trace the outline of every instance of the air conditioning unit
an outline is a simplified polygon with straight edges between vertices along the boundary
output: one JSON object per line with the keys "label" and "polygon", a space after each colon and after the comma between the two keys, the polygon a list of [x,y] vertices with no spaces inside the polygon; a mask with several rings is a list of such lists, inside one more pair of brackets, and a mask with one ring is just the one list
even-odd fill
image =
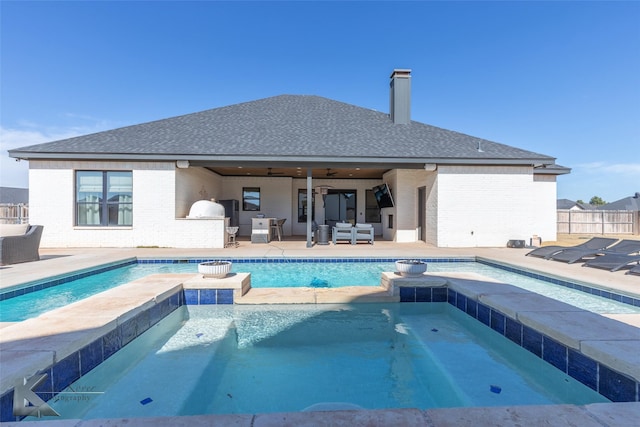
{"label": "air conditioning unit", "polygon": [[507,247],[512,248],[524,248],[525,246],[525,241],[523,240],[509,240],[507,244]]}

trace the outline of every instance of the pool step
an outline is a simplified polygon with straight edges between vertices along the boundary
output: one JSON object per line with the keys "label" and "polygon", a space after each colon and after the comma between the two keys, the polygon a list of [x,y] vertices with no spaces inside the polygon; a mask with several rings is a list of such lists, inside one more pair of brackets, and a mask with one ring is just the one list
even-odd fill
{"label": "pool step", "polygon": [[399,302],[399,296],[392,296],[387,289],[383,287],[359,286],[348,286],[350,287],[330,288],[314,288],[310,287],[290,288],[252,288],[243,296],[234,300],[235,304],[309,304],[332,303],[358,303]]}

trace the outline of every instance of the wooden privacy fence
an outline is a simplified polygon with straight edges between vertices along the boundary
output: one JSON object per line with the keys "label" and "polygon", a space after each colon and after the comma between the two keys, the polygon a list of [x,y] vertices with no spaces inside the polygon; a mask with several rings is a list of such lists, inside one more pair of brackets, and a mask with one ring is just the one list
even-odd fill
{"label": "wooden privacy fence", "polygon": [[640,234],[639,211],[619,210],[557,210],[557,232],[563,234]]}
{"label": "wooden privacy fence", "polygon": [[28,223],[29,219],[29,209],[28,205],[22,204],[0,204],[0,223],[9,224],[15,224]]}

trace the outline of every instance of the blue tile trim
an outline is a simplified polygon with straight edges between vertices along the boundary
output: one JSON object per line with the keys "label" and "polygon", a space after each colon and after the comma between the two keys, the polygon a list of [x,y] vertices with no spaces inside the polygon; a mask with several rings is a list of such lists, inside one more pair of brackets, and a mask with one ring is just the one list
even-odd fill
{"label": "blue tile trim", "polygon": [[563,372],[567,374],[568,368],[568,348],[560,343],[547,336],[543,335],[542,359],[544,360]]}
{"label": "blue tile trim", "polygon": [[503,335],[510,340],[544,360],[560,370],[601,394],[605,397],[615,402],[640,402],[640,383],[575,350],[570,348],[502,313],[478,302],[475,317],[469,307],[470,298],[466,298],[467,303],[465,311],[456,303],[461,300],[459,293],[449,289],[449,304],[468,314]]}
{"label": "blue tile trim", "polygon": [[[96,367],[134,339],[139,336],[164,317],[185,303],[183,292],[179,291],[164,300],[137,314],[132,318],[119,325],[114,329],[53,365],[39,372],[47,374],[47,379],[35,391],[44,401],[48,401],[69,385]],[[0,422],[19,421],[21,417],[14,417],[13,412],[13,402],[14,390],[10,389],[0,397]]]}
{"label": "blue tile trim", "polygon": [[[463,295],[451,289],[443,288],[433,288],[447,291],[447,299],[439,302],[445,302],[469,315],[550,364],[611,400],[615,402],[640,402],[640,383],[575,350],[568,347],[547,336],[488,306]],[[416,302],[414,294],[416,287],[400,288],[401,302]],[[408,297],[403,299],[403,293]]]}
{"label": "blue tile trim", "polygon": [[217,290],[215,289],[203,289],[201,290],[200,291],[200,298],[199,303],[203,305],[210,304],[217,304]]}
{"label": "blue tile trim", "polygon": [[432,300],[432,288],[428,288],[420,287],[415,289],[415,301],[418,302],[431,302]]}
{"label": "blue tile trim", "polygon": [[413,287],[403,287],[399,287],[400,302],[447,302],[448,296],[447,288]]}
{"label": "blue tile trim", "polygon": [[[369,258],[306,258],[302,257],[298,258],[240,258],[218,257],[210,258],[197,258],[175,259],[138,259],[137,263],[142,264],[176,264],[199,263],[224,260],[239,264],[244,263],[346,263],[367,263],[394,262],[404,258]],[[471,257],[445,258],[410,258],[431,263],[475,262],[477,258]]]}
{"label": "blue tile trim", "polygon": [[597,391],[598,370],[597,363],[593,360],[579,352],[569,348],[568,357],[568,374],[572,377],[596,391]]}
{"label": "blue tile trim", "polygon": [[400,298],[400,302],[416,302],[416,288],[414,287],[400,287],[399,290]]}
{"label": "blue tile trim", "polygon": [[64,359],[53,366],[52,371],[53,391],[61,391],[80,378],[80,352],[76,351]]}
{"label": "blue tile trim", "polygon": [[198,305],[199,303],[199,294],[200,290],[196,289],[185,289],[184,292],[184,297],[186,305]]}
{"label": "blue tile trim", "polygon": [[491,309],[487,306],[481,303],[478,303],[477,315],[477,319],[482,323],[489,327],[490,327],[491,311]]}
{"label": "blue tile trim", "polygon": [[598,392],[614,402],[625,402],[638,401],[638,398],[636,390],[638,389],[638,383],[617,372],[610,369],[604,365],[600,365],[599,376]]}
{"label": "blue tile trim", "polygon": [[50,278],[38,281],[30,282],[24,285],[19,289],[12,290],[0,293],[0,301],[23,295],[41,290],[73,281],[79,279],[120,268],[137,263],[137,260],[128,260],[128,261],[116,263],[93,269],[67,275]]}
{"label": "blue tile trim", "polygon": [[505,330],[504,335],[513,342],[520,346],[523,344],[522,338],[523,332],[523,325],[519,322],[509,317],[505,317]]}
{"label": "blue tile trim", "polygon": [[202,305],[225,304],[234,304],[233,289],[184,289],[184,305]]}
{"label": "blue tile trim", "polygon": [[431,290],[432,298],[432,302],[446,302],[447,298],[448,291],[447,288],[432,288]]}
{"label": "blue tile trim", "polygon": [[0,422],[8,422],[19,421],[19,418],[13,415],[13,410],[14,390],[12,389],[0,396]]}
{"label": "blue tile trim", "polygon": [[541,333],[527,326],[523,325],[522,347],[529,351],[538,357],[542,359],[542,345],[543,337]]}
{"label": "blue tile trim", "polygon": [[492,309],[490,317],[490,327],[494,330],[502,335],[506,334],[505,333],[505,317],[507,317],[498,311]]}
{"label": "blue tile trim", "polygon": [[231,289],[218,289],[216,299],[217,297],[217,304],[233,304],[233,290]]}
{"label": "blue tile trim", "polygon": [[477,259],[476,262],[495,268],[503,270],[550,283],[580,291],[637,307],[640,307],[640,299],[596,288],[591,287],[587,285],[575,283],[557,278],[551,277],[538,273],[524,270],[483,259]]}

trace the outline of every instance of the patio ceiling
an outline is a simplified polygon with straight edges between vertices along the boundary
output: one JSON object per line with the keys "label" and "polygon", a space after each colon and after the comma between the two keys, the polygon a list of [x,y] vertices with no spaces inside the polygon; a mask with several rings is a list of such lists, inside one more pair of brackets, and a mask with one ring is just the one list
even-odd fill
{"label": "patio ceiling", "polygon": [[[299,167],[276,167],[234,166],[215,167],[209,166],[208,169],[222,176],[246,176],[306,178],[307,168],[303,166]],[[312,170],[312,179],[382,179],[384,173],[391,169],[385,168],[362,168],[358,167],[348,168],[314,168]]]}

